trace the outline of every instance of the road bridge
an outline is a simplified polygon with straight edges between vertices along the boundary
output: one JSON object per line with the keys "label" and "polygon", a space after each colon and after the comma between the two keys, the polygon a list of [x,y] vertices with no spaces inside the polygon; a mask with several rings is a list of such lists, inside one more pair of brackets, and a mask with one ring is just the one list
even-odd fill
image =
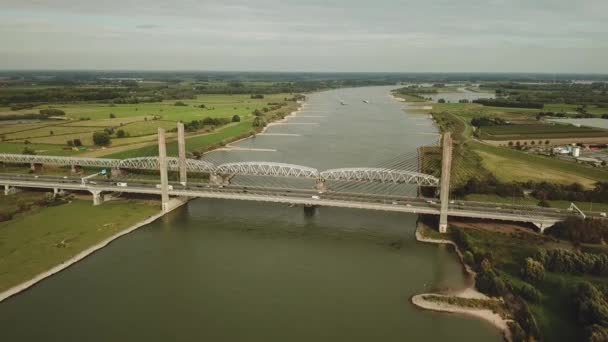
{"label": "road bridge", "polygon": [[[57,179],[36,175],[32,177],[0,175],[0,185],[5,185],[5,193],[10,193],[11,187],[40,188],[53,189],[55,193],[60,190],[89,191],[93,196],[94,204],[101,204],[103,192],[135,193],[161,195],[163,211],[167,206],[170,196],[179,196],[228,199],[297,204],[312,206],[327,206],[440,215],[440,232],[446,232],[448,216],[492,219],[535,223],[541,230],[572,214],[551,209],[526,209],[513,206],[498,207],[459,201],[458,205],[449,201],[449,191],[452,143],[448,132],[443,136],[441,180],[432,175],[411,171],[387,168],[356,167],[332,169],[320,171],[314,168],[300,165],[273,162],[255,161],[216,164],[202,160],[186,158],[186,152],[183,124],[178,123],[178,158],[166,157],[164,129],[159,129],[159,156],[123,159],[113,159],[11,154],[0,154],[0,162],[7,164],[25,164],[35,166],[39,169],[46,165],[81,167],[112,168],[121,172],[131,170],[160,170],[160,183],[108,182],[86,182],[83,178],[69,177]],[[382,196],[375,194],[354,194],[331,190],[331,182],[351,182],[365,184],[410,184],[422,187],[435,187],[440,189],[440,200],[430,199]],[[250,188],[231,185],[229,180],[235,176],[255,176],[292,179],[311,179],[317,181],[314,189],[299,190],[267,187]],[[188,183],[187,174],[201,173],[209,175],[209,183],[204,185]],[[179,171],[179,183],[169,185],[167,171]]]}

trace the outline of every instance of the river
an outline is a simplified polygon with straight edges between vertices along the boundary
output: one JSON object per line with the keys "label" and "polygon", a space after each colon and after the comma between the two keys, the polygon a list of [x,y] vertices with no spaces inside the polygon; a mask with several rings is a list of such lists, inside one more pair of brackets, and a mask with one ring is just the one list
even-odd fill
{"label": "river", "polygon": [[[330,208],[320,208],[312,214],[305,214],[302,208],[276,204],[198,199],[173,212],[156,222],[120,239],[98,253],[0,304],[0,329],[4,341],[379,341],[501,341],[500,333],[487,323],[467,317],[425,311],[415,308],[409,301],[411,295],[439,288],[461,288],[465,281],[461,266],[453,253],[444,247],[415,242],[415,215]],[[266,131],[291,135],[264,135],[235,144],[240,147],[273,149],[277,151],[220,151],[208,155],[215,160],[262,160],[295,163],[322,169],[350,166],[375,166],[392,157],[437,140],[436,130],[426,116],[404,112],[404,105],[389,97],[389,86],[334,90],[311,94],[302,112],[286,122],[309,123],[304,125],[275,125]]]}

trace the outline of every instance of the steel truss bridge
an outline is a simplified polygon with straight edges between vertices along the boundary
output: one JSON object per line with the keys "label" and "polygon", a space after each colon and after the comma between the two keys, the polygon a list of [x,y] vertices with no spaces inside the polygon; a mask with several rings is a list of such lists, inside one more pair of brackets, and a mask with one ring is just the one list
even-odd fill
{"label": "steel truss bridge", "polygon": [[[382,168],[342,168],[320,171],[314,168],[292,164],[271,162],[246,162],[226,163],[218,165],[205,161],[193,159],[185,159],[185,168],[188,173],[205,173],[223,176],[265,176],[314,179],[324,181],[344,181],[367,182],[402,184],[414,184],[420,186],[426,186],[435,187],[439,186],[439,179],[431,175],[410,171]],[[86,158],[76,157],[51,156],[14,154],[0,154],[0,162],[10,164],[31,164],[79,167],[96,167],[131,170],[160,170],[159,157],[144,157],[125,159]],[[179,170],[179,159],[174,157],[167,157],[167,169],[174,171]]]}

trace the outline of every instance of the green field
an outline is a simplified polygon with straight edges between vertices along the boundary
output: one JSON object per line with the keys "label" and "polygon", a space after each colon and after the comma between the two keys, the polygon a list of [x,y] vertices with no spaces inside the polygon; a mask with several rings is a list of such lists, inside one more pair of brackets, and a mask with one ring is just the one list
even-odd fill
{"label": "green field", "polygon": [[[31,123],[0,125],[0,134],[2,138],[0,145],[0,152],[9,153],[21,153],[26,145],[39,153],[59,155],[84,153],[97,156],[119,153],[134,155],[138,153],[149,154],[143,144],[153,144],[156,140],[157,128],[162,127],[168,131],[168,139],[173,139],[177,121],[189,122],[207,117],[231,119],[233,115],[239,115],[242,123],[247,122],[249,127],[245,128],[243,124],[237,124],[238,128],[221,127],[207,137],[201,136],[204,131],[189,132],[193,137],[188,140],[191,150],[216,144],[235,135],[241,135],[252,129],[253,111],[268,108],[279,103],[285,104],[280,108],[269,112],[268,116],[282,112],[286,114],[296,109],[295,102],[285,100],[293,96],[290,94],[267,95],[262,99],[253,99],[248,95],[200,95],[193,99],[133,104],[111,104],[89,103],[63,104],[13,111],[7,108],[0,108],[0,115],[36,113],[40,109],[49,107],[64,110],[68,120],[49,120],[38,123]],[[92,137],[94,133],[105,129],[113,129],[112,143],[106,151],[94,145]],[[84,147],[79,151],[68,150],[68,140],[80,139]],[[124,138],[117,138],[115,133],[121,129],[128,135]],[[129,153],[124,150],[130,145],[138,152]],[[186,105],[175,106],[178,101]]]}
{"label": "green field", "polygon": [[[469,110],[481,110],[485,113],[500,117],[506,120],[506,115],[513,118],[516,114],[509,112],[502,112],[503,108],[486,107],[482,109],[477,104],[441,104],[430,110],[442,131],[451,131],[455,141],[459,142],[454,151],[455,156],[453,160],[452,181],[453,186],[461,185],[473,176],[482,177],[490,172],[502,182],[527,181],[551,181],[563,184],[580,183],[589,188],[593,186],[597,181],[605,181],[608,177],[608,169],[587,167],[573,162],[560,160],[503,147],[499,147],[472,140],[473,130],[469,120],[479,114],[469,112]],[[531,115],[525,110],[516,116],[525,117]]]}
{"label": "green field", "polygon": [[506,125],[488,126],[480,128],[480,137],[483,139],[495,140],[540,139],[558,138],[581,137],[608,137],[608,131],[603,129],[587,127],[577,127],[572,125],[550,124],[520,124],[518,125]]}
{"label": "green field", "polygon": [[[210,133],[193,137],[186,138],[186,148],[188,152],[203,150],[210,146],[218,144],[226,139],[245,134],[252,131],[251,120],[247,120],[236,124],[231,124],[216,130]],[[123,159],[146,156],[154,156],[158,155],[158,147],[155,145],[151,145],[136,149],[103,155],[102,157]],[[178,152],[177,141],[171,141],[167,143],[167,154],[170,156],[177,156]]]}
{"label": "green field", "polygon": [[99,206],[92,206],[92,201],[75,200],[68,204],[40,209],[17,217],[10,221],[0,223],[0,292],[32,278],[38,274],[66,261],[83,250],[140,221],[159,212],[158,206],[139,201],[123,201],[109,202]]}

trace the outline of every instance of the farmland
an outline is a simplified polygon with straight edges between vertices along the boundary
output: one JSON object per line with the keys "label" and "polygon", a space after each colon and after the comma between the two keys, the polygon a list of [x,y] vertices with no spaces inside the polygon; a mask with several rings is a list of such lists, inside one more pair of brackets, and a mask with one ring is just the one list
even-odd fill
{"label": "farmland", "polygon": [[517,125],[504,125],[483,127],[479,135],[483,139],[498,140],[521,139],[546,139],[553,138],[576,137],[604,137],[608,136],[608,131],[602,129],[587,127],[579,127],[571,125],[552,124],[521,124]]}
{"label": "farmland", "polygon": [[[242,120],[237,129],[231,126],[207,137],[198,137],[215,129],[212,125],[202,129],[188,132],[193,137],[188,139],[192,149],[218,143],[234,134],[238,135],[250,131],[255,111],[266,113],[284,115],[296,108],[291,94],[275,94],[256,97],[244,95],[211,94],[213,95],[198,95],[191,99],[167,100],[160,102],[130,104],[96,103],[87,102],[40,105],[25,109],[15,110],[5,107],[0,108],[0,116],[25,116],[46,109],[62,110],[66,115],[60,120],[36,120],[39,122],[24,121],[23,123],[13,120],[8,124],[0,126],[0,152],[20,153],[27,147],[37,153],[60,155],[82,154],[99,156],[119,153],[136,156],[137,152],[128,152],[128,146],[133,145],[134,150],[145,154],[146,148],[141,145],[155,145],[157,128],[167,129],[169,139],[173,138],[177,121],[186,123],[207,118],[224,119],[229,122],[235,114]],[[103,147],[95,146],[92,133],[104,131],[110,133],[112,145]],[[79,140],[78,146],[73,146],[73,140]],[[117,135],[118,130],[122,131],[121,136]]]}

